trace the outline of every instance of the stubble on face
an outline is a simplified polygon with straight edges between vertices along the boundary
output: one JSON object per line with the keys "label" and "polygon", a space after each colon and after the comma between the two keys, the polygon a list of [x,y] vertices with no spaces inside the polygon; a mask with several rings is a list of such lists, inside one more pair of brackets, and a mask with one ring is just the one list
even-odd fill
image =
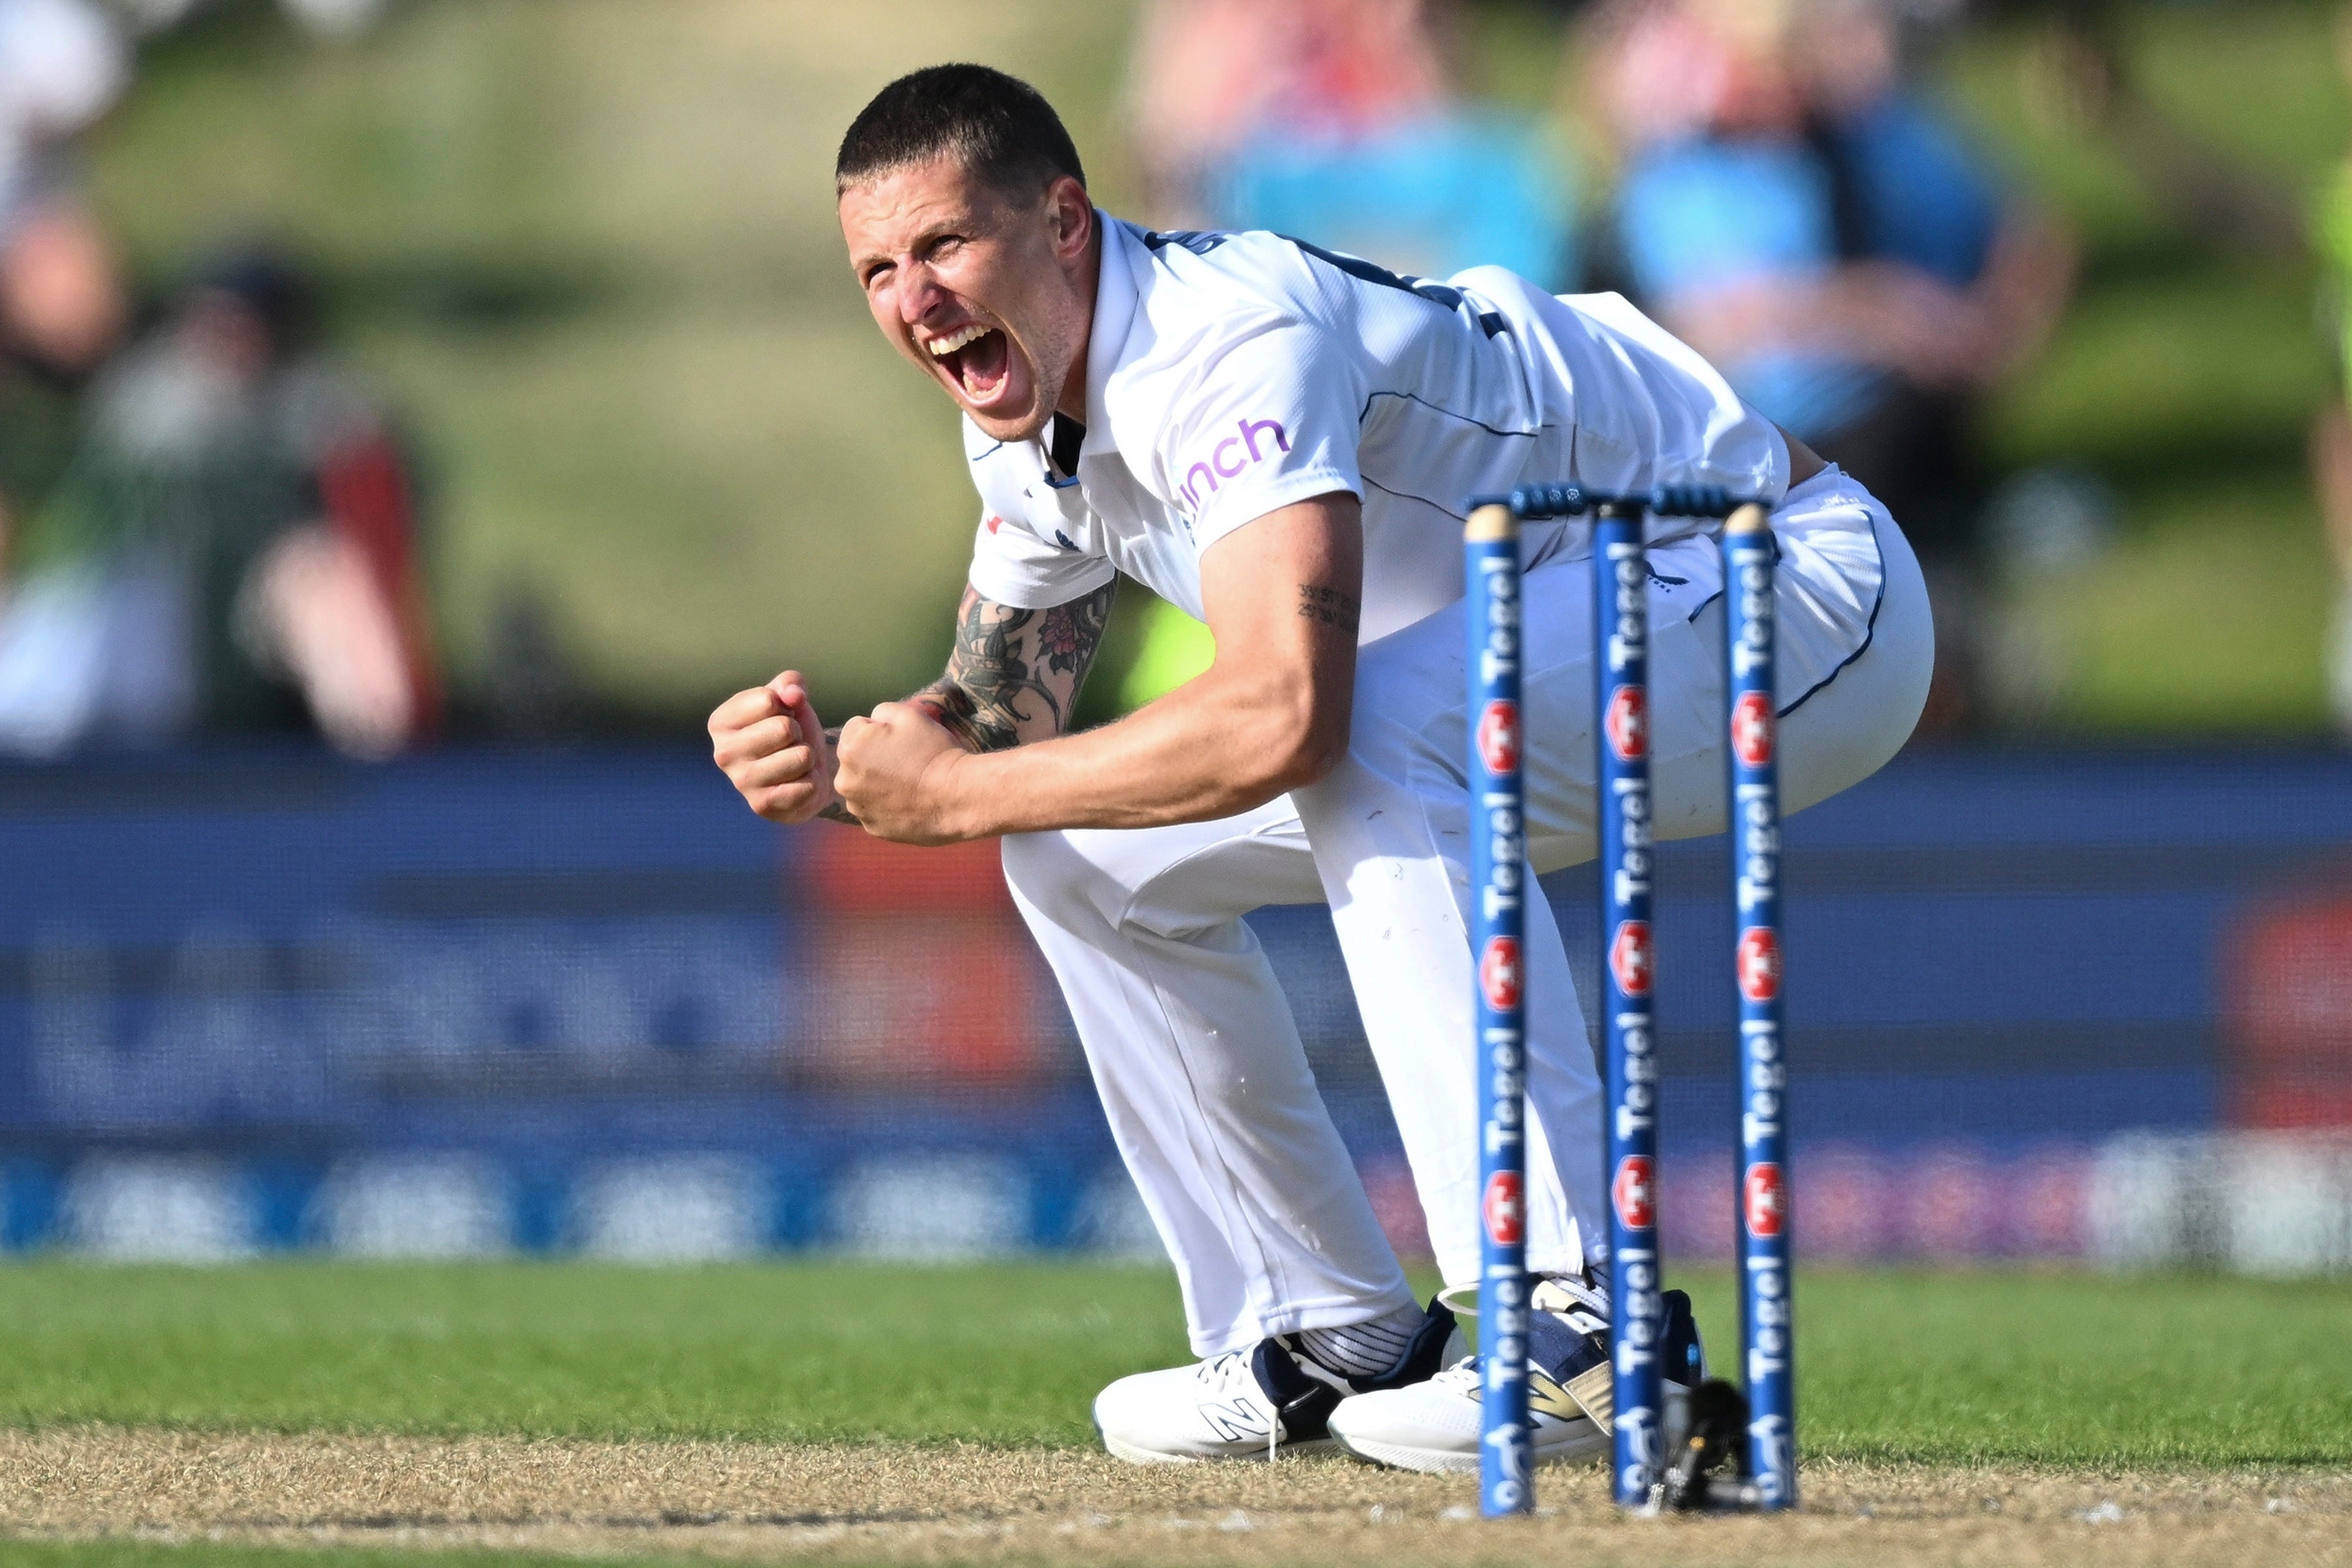
{"label": "stubble on face", "polygon": [[976,425],[996,441],[1033,440],[1050,418],[1082,356],[1092,309],[1095,269],[1092,213],[1076,182],[1058,182],[1029,202],[994,189],[949,159],[892,170],[841,192],[838,209],[851,264],[877,326],[898,351],[942,388]]}

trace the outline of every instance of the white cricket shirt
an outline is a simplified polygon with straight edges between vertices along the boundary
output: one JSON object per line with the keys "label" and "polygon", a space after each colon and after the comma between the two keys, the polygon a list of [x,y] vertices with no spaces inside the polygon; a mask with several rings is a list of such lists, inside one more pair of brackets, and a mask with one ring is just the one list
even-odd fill
{"label": "white cricket shirt", "polygon": [[[1443,284],[1404,277],[1271,234],[1154,234],[1099,213],[1103,259],[1087,360],[1087,432],[1075,476],[1058,477],[1041,442],[996,444],[966,421],[967,451],[983,508],[969,580],[986,599],[1042,609],[1085,596],[1122,570],[1195,616],[1202,615],[1199,559],[1224,536],[1282,506],[1343,489],[1361,499],[1365,557],[1361,638],[1370,642],[1460,598],[1465,503],[1522,484],[1579,481],[1607,490],[1705,482],[1776,504],[1787,488],[1788,450],[1774,426],[1745,405],[1704,360],[1612,294],[1557,298],[1501,267],[1475,267]],[[1582,524],[1530,528],[1526,550],[1531,562],[1587,547]],[[1650,537],[1659,542],[1717,525],[1660,517]]]}

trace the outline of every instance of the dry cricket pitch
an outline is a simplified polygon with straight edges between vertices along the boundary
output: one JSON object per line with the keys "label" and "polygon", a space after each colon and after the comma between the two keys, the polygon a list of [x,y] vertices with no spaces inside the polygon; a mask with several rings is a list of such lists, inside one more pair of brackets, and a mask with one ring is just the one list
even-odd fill
{"label": "dry cricket pitch", "polygon": [[692,1553],[738,1561],[1507,1564],[2352,1564],[2352,1474],[2293,1469],[2174,1473],[1814,1463],[1804,1472],[1805,1506],[1795,1517],[1641,1520],[1618,1516],[1593,1469],[1541,1471],[1538,1518],[1491,1525],[1476,1520],[1471,1479],[1413,1477],[1319,1458],[1265,1465],[1134,1469],[1090,1453],[946,1447],[809,1447],[208,1435],[88,1428],[0,1435],[0,1531],[16,1535],[190,1537],[329,1544],[515,1547],[594,1556]]}

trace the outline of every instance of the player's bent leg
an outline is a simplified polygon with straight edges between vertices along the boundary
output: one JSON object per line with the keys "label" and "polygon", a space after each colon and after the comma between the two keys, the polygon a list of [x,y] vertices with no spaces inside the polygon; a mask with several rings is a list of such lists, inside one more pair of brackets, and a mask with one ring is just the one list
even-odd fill
{"label": "player's bent leg", "polygon": [[1097,1396],[1093,1417],[1108,1449],[1135,1463],[1249,1458],[1330,1446],[1324,1418],[1345,1396],[1426,1379],[1441,1366],[1454,1329],[1450,1312],[1415,1306],[1315,1086],[1282,989],[1240,913],[1265,904],[1319,897],[1302,835],[1286,801],[1227,822],[1147,831],[1033,834],[1004,841],[1008,883],[1065,990],[1123,1157],[1178,1268],[1199,1364],[1122,1377]]}
{"label": "player's bent leg", "polygon": [[1286,801],[1221,822],[1130,831],[1079,831],[1013,835],[1003,840],[1004,868],[1016,903],[1063,988],[1119,1152],[1178,1270],[1195,1353],[1206,1357],[1254,1346],[1268,1336],[1345,1325],[1412,1306],[1411,1292],[1316,1086],[1283,989],[1241,915],[1251,907],[1320,897],[1302,836]]}
{"label": "player's bent leg", "polygon": [[[1477,1079],[1467,932],[1469,809],[1465,776],[1465,643],[1458,602],[1360,651],[1349,754],[1325,780],[1297,793],[1368,1034],[1406,1146],[1439,1264],[1450,1289],[1475,1283],[1478,1258]],[[1530,901],[1523,955],[1528,996],[1528,1266],[1539,1271],[1573,1271],[1600,1258],[1606,1234],[1601,1199],[1601,1089],[1567,956],[1548,904]],[[1576,674],[1554,674],[1549,707],[1526,702],[1530,748],[1543,740],[1547,755],[1528,758],[1531,781],[1542,764],[1565,769],[1553,792],[1591,801],[1590,570],[1584,563],[1564,563],[1528,574],[1526,625],[1529,651]]]}
{"label": "player's bent leg", "polygon": [[[1353,752],[1329,777],[1297,795],[1330,898],[1334,923],[1364,1026],[1412,1169],[1437,1261],[1450,1291],[1475,1284],[1478,1266],[1477,1081],[1466,921],[1468,821],[1460,789],[1421,791],[1390,779]],[[1528,1085],[1530,1113],[1527,1207],[1529,1267],[1539,1270],[1579,1269],[1588,1257],[1588,1238],[1603,1233],[1580,1223],[1599,1215],[1599,1088],[1567,957],[1546,909],[1531,904],[1524,957],[1529,995],[1551,998],[1529,1011]]]}

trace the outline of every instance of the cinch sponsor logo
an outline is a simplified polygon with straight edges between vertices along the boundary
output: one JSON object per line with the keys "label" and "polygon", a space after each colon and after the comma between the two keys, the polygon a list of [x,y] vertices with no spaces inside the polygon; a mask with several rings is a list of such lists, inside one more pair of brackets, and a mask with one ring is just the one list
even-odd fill
{"label": "cinch sponsor logo", "polygon": [[1780,1166],[1770,1163],[1760,1163],[1748,1167],[1743,1186],[1744,1210],[1747,1228],[1752,1236],[1761,1239],[1777,1238],[1781,1232],[1786,1216],[1786,1200]]}
{"label": "cinch sponsor logo", "polygon": [[1646,748],[1646,706],[1643,689],[1632,685],[1618,685],[1612,691],[1604,717],[1604,731],[1612,753],[1622,760],[1632,761],[1644,755]]}
{"label": "cinch sponsor logo", "polygon": [[1653,1159],[1644,1155],[1627,1155],[1620,1164],[1612,1185],[1612,1200],[1620,1219],[1628,1229],[1649,1230],[1654,1224],[1654,1170]]}
{"label": "cinch sponsor logo", "polygon": [[1743,997],[1752,1003],[1769,1002],[1777,997],[1780,981],[1781,963],[1777,937],[1771,927],[1757,927],[1744,929],[1738,943],[1736,963],[1738,988]]}
{"label": "cinch sponsor logo", "polygon": [[1221,479],[1239,476],[1246,467],[1276,452],[1286,453],[1290,450],[1285,427],[1276,421],[1243,419],[1237,423],[1237,434],[1222,439],[1213,446],[1206,460],[1194,462],[1185,472],[1179,495],[1186,506],[1197,509],[1203,496],[1216,493]]}
{"label": "cinch sponsor logo", "polygon": [[1507,936],[1496,936],[1488,940],[1479,966],[1479,981],[1487,1007],[1496,1011],[1507,1011],[1518,1005],[1521,996],[1521,956],[1518,941]]}
{"label": "cinch sponsor logo", "polygon": [[1759,690],[1741,694],[1733,709],[1730,724],[1730,741],[1741,765],[1751,768],[1761,768],[1772,759],[1775,719],[1766,695]]}
{"label": "cinch sponsor logo", "polygon": [[1628,997],[1647,996],[1652,981],[1651,931],[1646,921],[1625,921],[1617,927],[1609,948],[1608,963],[1620,992]]}
{"label": "cinch sponsor logo", "polygon": [[1522,1178],[1517,1172],[1497,1171],[1490,1176],[1484,1194],[1483,1217],[1488,1237],[1495,1244],[1507,1246],[1520,1243],[1524,1233],[1524,1200]]}
{"label": "cinch sponsor logo", "polygon": [[1481,717],[1476,735],[1477,749],[1487,772],[1496,775],[1507,773],[1517,766],[1519,758],[1519,732],[1517,706],[1515,703],[1500,699],[1488,703]]}
{"label": "cinch sponsor logo", "polygon": [[1003,520],[1000,516],[992,513],[986,516],[984,523],[987,531],[992,535],[998,532],[1003,524]]}

